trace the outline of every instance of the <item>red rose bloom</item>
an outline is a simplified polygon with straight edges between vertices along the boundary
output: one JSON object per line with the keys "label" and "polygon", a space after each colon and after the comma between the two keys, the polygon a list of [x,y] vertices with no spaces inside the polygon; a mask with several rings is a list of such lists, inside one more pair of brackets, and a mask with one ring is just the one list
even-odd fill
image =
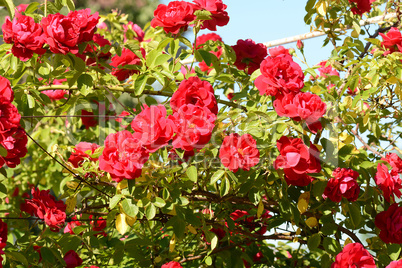
{"label": "red rose bloom", "polygon": [[1,76],[0,77],[0,103],[9,103],[13,101],[14,99],[14,93],[11,87],[9,80]]}
{"label": "red rose bloom", "polygon": [[80,27],[72,17],[65,16],[58,13],[56,14],[50,14],[42,19],[41,23],[46,36],[46,42],[53,53],[66,54],[69,52],[76,54],[78,53],[78,44],[80,36]]}
{"label": "red rose bloom", "polygon": [[8,131],[12,129],[20,126],[20,120],[21,116],[18,111],[16,107],[10,102],[6,102],[2,103],[0,101],[0,133],[2,133]]}
{"label": "red rose bloom", "polygon": [[401,46],[402,44],[402,35],[400,31],[396,27],[392,27],[386,34],[380,33],[381,37],[383,38],[383,41],[381,43],[381,47],[383,47],[391,53],[397,51],[398,51],[398,46]]}
{"label": "red rose bloom", "polygon": [[77,216],[73,216],[71,219],[71,221],[69,221],[64,229],[64,233],[69,233],[73,235],[75,234],[73,230],[75,227],[80,226],[82,225],[80,221],[77,220]]}
{"label": "red rose bloom", "polygon": [[64,256],[64,258],[63,258],[66,263],[67,266],[65,267],[70,268],[74,268],[82,265],[83,261],[79,256],[74,250],[69,250]]}
{"label": "red rose bloom", "polygon": [[78,27],[79,31],[79,34],[78,43],[91,41],[93,38],[94,32],[96,31],[96,27],[99,21],[99,17],[98,12],[95,13],[91,15],[91,11],[88,7],[87,9],[73,11],[68,14],[67,17],[73,21]]}
{"label": "red rose bloom", "polygon": [[304,144],[300,138],[290,138],[283,135],[277,142],[277,146],[280,152],[280,154],[274,162],[274,169],[284,168],[285,178],[286,182],[290,185],[301,186],[306,186],[314,179],[310,176],[306,173],[318,173],[321,169],[321,165],[319,159],[319,152],[315,145],[310,144],[310,147]]}
{"label": "red rose bloom", "polygon": [[26,8],[30,5],[28,4],[21,4],[15,7],[17,12],[22,13],[26,11]]}
{"label": "red rose bloom", "polygon": [[275,57],[279,55],[289,55],[291,56],[289,52],[289,49],[287,49],[282,46],[277,46],[279,47],[275,47],[268,50],[269,53],[271,57]]}
{"label": "red rose bloom", "polygon": [[387,157],[380,159],[387,162],[391,165],[391,166],[393,170],[394,170],[398,173],[402,173],[402,159],[395,153],[390,153],[385,156]]}
{"label": "red rose bloom", "polygon": [[165,264],[163,264],[161,268],[182,268],[182,265],[181,267],[180,263],[173,261],[170,262]]}
{"label": "red rose bloom", "polygon": [[81,119],[82,123],[85,127],[85,129],[89,129],[90,127],[94,127],[98,125],[98,121],[95,116],[91,116],[89,115],[94,115],[94,113],[86,110],[81,110],[81,115],[82,115]]}
{"label": "red rose bloom", "polygon": [[140,140],[141,142],[151,153],[156,151],[160,148],[167,145],[172,138],[174,134],[174,122],[170,119],[166,118],[166,109],[162,104],[157,106],[145,107],[135,118],[131,123],[131,128],[135,131],[134,136]]}
{"label": "red rose bloom", "polygon": [[218,112],[218,108],[217,103],[212,85],[207,81],[202,81],[199,77],[195,76],[181,82],[177,90],[173,95],[170,102],[173,112],[176,112],[182,106],[186,104],[192,104],[199,107],[205,107],[209,109],[212,113],[217,114]]}
{"label": "red rose bloom", "polygon": [[398,261],[393,261],[387,266],[384,268],[397,268],[402,267],[402,259]]}
{"label": "red rose bloom", "polygon": [[173,139],[173,144],[172,142],[174,148],[180,148],[186,151],[190,151],[194,149],[200,149],[204,147],[204,145],[208,143],[211,137],[214,124],[216,119],[216,115],[210,112],[209,108],[195,106],[191,104],[187,104],[180,107],[174,114],[169,116],[169,119],[172,119],[175,125],[175,132],[176,134]]}
{"label": "red rose bloom", "polygon": [[275,57],[268,57],[263,61],[262,61],[260,69],[262,74],[256,78],[255,83],[256,86],[260,92],[261,95],[268,95],[275,96],[279,94],[283,94],[292,92],[297,93],[304,85],[304,75],[302,70],[300,66],[296,63],[295,63],[290,55],[282,54]]}
{"label": "red rose bloom", "polygon": [[346,245],[340,253],[336,256],[335,261],[331,266],[331,268],[342,268],[348,267],[371,268],[376,268],[375,262],[373,258],[369,252],[359,243],[351,243]]}
{"label": "red rose bloom", "polygon": [[333,172],[333,176],[336,178],[331,178],[328,182],[326,187],[324,191],[324,195],[329,198],[334,202],[340,202],[343,196],[349,201],[353,202],[357,200],[360,190],[360,188],[356,180],[359,175],[359,173],[350,169],[341,168],[337,167]]}
{"label": "red rose bloom", "polygon": [[180,30],[186,31],[190,22],[194,20],[197,17],[194,15],[195,5],[184,1],[173,1],[169,2],[167,6],[163,4],[159,4],[157,8],[154,12],[154,17],[151,22],[151,27],[155,28],[159,26],[159,27],[163,27],[166,33],[178,34]]}
{"label": "red rose bloom", "polygon": [[291,94],[278,95],[273,104],[275,110],[279,116],[284,116],[289,117],[296,121],[304,120],[311,132],[315,133],[323,128],[319,120],[326,112],[326,105],[319,96],[309,92],[300,92],[294,95],[290,93]]}
{"label": "red rose bloom", "polygon": [[22,61],[26,61],[33,57],[33,53],[41,55],[47,51],[43,47],[45,41],[43,33],[42,26],[36,23],[32,17],[26,16],[16,12],[16,16],[12,22],[7,17],[2,27],[4,42],[6,43],[13,44],[12,51],[13,55],[17,57]]}
{"label": "red rose bloom", "polygon": [[388,171],[388,167],[384,164],[380,163],[377,167],[377,172],[375,177],[375,181],[379,188],[383,191],[383,195],[386,201],[390,203],[390,198],[394,199],[394,193],[399,199],[401,196],[402,182],[400,178],[398,173],[394,170],[391,171],[391,175]]}
{"label": "red rose bloom", "polygon": [[375,223],[376,227],[380,229],[380,233],[379,236],[381,240],[385,243],[389,243],[402,244],[402,227],[401,229],[402,221],[402,207],[399,207],[398,203],[393,203],[387,210],[379,213],[375,218]]}
{"label": "red rose bloom", "polygon": [[224,138],[222,145],[219,151],[219,156],[223,165],[233,172],[237,172],[239,168],[248,171],[252,167],[258,164],[260,155],[259,151],[256,147],[256,142],[250,134],[245,134],[240,137],[237,133],[233,133]]}
{"label": "red rose bloom", "polygon": [[20,164],[20,159],[26,155],[27,151],[26,144],[27,146],[27,137],[25,132],[22,127],[17,127],[19,128],[14,128],[4,133],[0,134],[0,142],[1,146],[7,150],[7,156],[5,157],[0,156],[0,167],[6,164],[8,167],[13,168]]}
{"label": "red rose bloom", "polygon": [[81,142],[75,146],[74,151],[70,156],[68,160],[75,168],[78,168],[82,163],[85,159],[89,159],[91,161],[96,161],[99,159],[97,158],[91,158],[86,152],[90,151],[92,155],[93,154],[97,148],[101,147],[95,143]]}
{"label": "red rose bloom", "polygon": [[218,34],[212,33],[207,33],[209,34],[204,34],[197,37],[196,42],[196,44],[197,48],[198,48],[204,44],[208,41],[210,40],[213,41],[221,41],[222,43],[222,38]]}
{"label": "red rose bloom", "polygon": [[[42,93],[48,96],[50,100],[57,100],[64,99],[65,94],[69,94],[67,90],[46,90],[41,92]],[[65,82],[67,82],[67,79],[55,79],[50,83],[46,83],[48,86],[49,84],[56,85],[61,85]],[[40,77],[38,80],[41,81],[44,79]]]}
{"label": "red rose bloom", "polygon": [[328,76],[339,76],[339,72],[332,68],[333,67],[329,64],[327,67],[327,61],[322,61],[317,65],[322,66],[317,70],[320,72],[320,76],[324,78],[326,78]]}
{"label": "red rose bloom", "polygon": [[232,46],[233,49],[236,55],[236,60],[234,64],[239,70],[246,70],[247,68],[247,73],[250,75],[259,68],[261,63],[267,55],[267,48],[261,43],[256,44],[252,39],[241,40],[241,39],[237,41],[236,45]]}
{"label": "red rose bloom", "polygon": [[[141,62],[141,58],[140,58],[134,53],[130,50],[126,48],[125,47],[122,51],[121,56],[115,55],[111,60],[111,61],[110,65],[114,67],[111,73],[113,75],[120,81],[122,81],[126,80],[130,76],[136,73],[139,73],[139,70],[130,69],[118,68],[127,65],[136,65],[140,66],[142,64]],[[141,53],[144,58],[145,56],[145,51],[142,47],[141,49]]]}
{"label": "red rose bloom", "polygon": [[[90,223],[94,231],[101,231],[106,228],[107,224],[106,220],[101,217],[98,217],[100,218],[91,221]],[[90,214],[89,219],[91,219],[94,217],[91,215]]]}
{"label": "red rose bloom", "polygon": [[223,4],[222,0],[193,0],[193,3],[195,3],[198,9],[206,10],[210,12],[211,14],[211,19],[209,20],[205,20],[201,26],[201,29],[208,29],[212,31],[217,31],[216,26],[223,26],[227,25],[229,21],[229,17],[227,12],[225,10],[227,7],[227,5]]}
{"label": "red rose bloom", "polygon": [[350,3],[352,7],[351,10],[353,14],[357,14],[361,16],[366,12],[370,12],[371,8],[371,4],[376,0],[349,0],[349,4]]}
{"label": "red rose bloom", "polygon": [[149,157],[149,153],[142,145],[139,140],[132,135],[129,131],[124,130],[116,133],[109,134],[104,143],[105,149],[104,147],[103,153],[99,158],[99,168],[109,173],[114,181],[119,182],[125,179],[134,179],[140,176],[142,171],[143,166]]}
{"label": "red rose bloom", "polygon": [[[210,40],[213,41],[221,41],[222,43],[222,38],[218,35],[214,33],[211,33],[207,34],[201,35],[197,37],[196,42],[197,49],[202,48],[205,43]],[[212,62],[209,66],[204,62],[206,61],[201,61],[199,64],[201,71],[206,72],[212,70]],[[217,51],[208,51],[213,54],[219,59],[221,56],[223,52],[223,50],[221,46],[217,46]]]}
{"label": "red rose bloom", "polygon": [[62,200],[56,201],[54,196],[50,195],[50,190],[40,190],[36,188],[32,188],[31,192],[32,196],[31,200],[26,199],[24,203],[21,206],[21,211],[24,211],[31,215],[34,215],[39,218],[45,221],[45,223],[49,226],[51,231],[58,232],[60,228],[64,225],[66,217],[65,210],[66,210],[66,206]]}

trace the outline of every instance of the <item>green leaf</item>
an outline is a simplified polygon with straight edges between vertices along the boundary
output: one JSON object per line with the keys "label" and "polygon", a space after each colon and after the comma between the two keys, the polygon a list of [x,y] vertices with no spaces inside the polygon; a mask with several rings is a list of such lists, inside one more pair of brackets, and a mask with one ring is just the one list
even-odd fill
{"label": "green leaf", "polygon": [[190,166],[186,171],[186,173],[190,180],[194,182],[195,184],[197,181],[197,176],[198,178],[197,169],[195,166]]}
{"label": "green leaf", "polygon": [[316,233],[309,237],[309,238],[307,242],[308,247],[310,251],[312,251],[316,249],[317,249],[321,242],[321,238],[320,234]]}
{"label": "green leaf", "polygon": [[111,200],[110,199],[109,208],[112,209],[118,204],[121,199],[122,195],[120,194],[116,194],[118,195],[113,196]]}
{"label": "green leaf", "polygon": [[135,81],[134,86],[135,95],[138,96],[140,96],[145,88],[148,79],[148,75],[146,74],[142,74],[138,76]]}
{"label": "green leaf", "polygon": [[163,64],[167,62],[168,62],[169,59],[171,59],[171,56],[167,54],[162,54],[158,56],[157,56],[153,65],[156,66],[162,65]]}
{"label": "green leaf", "polygon": [[222,181],[220,185],[220,195],[223,196],[227,195],[229,193],[230,187],[230,182],[226,176]]}
{"label": "green leaf", "polygon": [[212,258],[209,256],[207,256],[204,261],[206,265],[207,264],[209,266],[213,265],[212,264]]}
{"label": "green leaf", "polygon": [[24,13],[26,14],[30,14],[37,10],[37,7],[41,4],[37,2],[33,2],[29,4]]}
{"label": "green leaf", "polygon": [[394,261],[397,260],[401,251],[401,246],[398,244],[387,244],[387,249],[389,257]]}
{"label": "green leaf", "polygon": [[41,255],[43,259],[44,260],[50,263],[54,264],[55,262],[55,257],[53,253],[50,249],[46,247],[42,247],[40,250]]}
{"label": "green leaf", "polygon": [[147,55],[146,58],[146,64],[149,68],[153,68],[154,66],[154,62],[156,58],[161,52],[161,51],[155,49],[155,50],[150,51]]}
{"label": "green leaf", "polygon": [[178,50],[180,47],[179,42],[180,44],[180,40],[178,39],[173,39],[170,43],[168,51],[170,55],[174,58],[176,58],[176,53],[177,55]]}
{"label": "green leaf", "polygon": [[155,206],[161,208],[165,206],[166,204],[166,203],[162,198],[158,197],[156,197],[154,202],[153,203]]}
{"label": "green leaf", "polygon": [[148,205],[145,209],[145,214],[148,220],[151,220],[155,217],[156,213],[156,209],[155,205],[151,203],[151,204]]}
{"label": "green leaf", "polygon": [[353,203],[348,203],[347,206],[349,211],[349,215],[352,223],[355,229],[358,227],[362,219],[361,220],[361,215],[360,208],[357,204]]}
{"label": "green leaf", "polygon": [[137,216],[138,212],[138,207],[134,204],[132,203],[131,199],[127,199],[127,198],[121,202],[124,213],[129,216],[133,218]]}
{"label": "green leaf", "polygon": [[6,157],[8,153],[7,149],[5,149],[0,143],[0,156],[5,157]]}
{"label": "green leaf", "polygon": [[211,65],[212,61],[212,58],[210,53],[201,49],[200,49],[196,51],[195,55],[197,60],[201,62],[202,61],[204,61],[208,66]]}
{"label": "green leaf", "polygon": [[29,94],[25,95],[27,96],[27,99],[28,107],[31,109],[35,107],[35,99]]}
{"label": "green leaf", "polygon": [[329,237],[325,237],[323,242],[324,248],[327,252],[333,255],[337,255],[341,250],[341,245],[336,240]]}
{"label": "green leaf", "polygon": [[27,268],[29,265],[29,264],[24,254],[17,252],[10,251],[6,251],[5,254],[8,257],[6,258],[12,259],[14,260],[23,263]]}
{"label": "green leaf", "polygon": [[73,1],[74,0],[65,0],[66,3],[65,3],[70,11],[74,11],[75,9],[75,5]]}
{"label": "green leaf", "polygon": [[8,12],[11,19],[12,20],[14,18],[15,14],[15,6],[12,0],[1,0],[0,4],[1,6],[5,6],[6,7]]}
{"label": "green leaf", "polygon": [[225,172],[224,170],[219,170],[215,172],[212,176],[210,182],[210,184],[214,184],[222,177]]}
{"label": "green leaf", "polygon": [[92,86],[93,88],[93,79],[91,75],[87,74],[81,74],[78,79],[77,82],[77,86],[80,90],[81,94],[82,94],[85,96],[87,96],[91,91]]}

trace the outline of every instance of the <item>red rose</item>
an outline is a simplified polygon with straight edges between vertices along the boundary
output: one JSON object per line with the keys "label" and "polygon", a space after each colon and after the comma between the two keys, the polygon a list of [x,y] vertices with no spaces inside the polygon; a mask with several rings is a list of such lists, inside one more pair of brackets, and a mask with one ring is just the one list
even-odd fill
{"label": "red rose", "polygon": [[346,245],[340,253],[336,256],[335,261],[331,266],[331,268],[357,267],[362,268],[376,268],[375,262],[373,258],[369,252],[359,243],[351,243]]}
{"label": "red rose", "polygon": [[268,57],[263,61],[262,61],[260,69],[262,74],[256,78],[255,83],[256,86],[260,92],[261,95],[268,95],[275,96],[279,94],[283,94],[292,92],[297,93],[304,85],[304,75],[302,70],[300,66],[296,63],[295,63],[290,55],[282,54],[275,57]]}
{"label": "red rose", "polygon": [[187,104],[179,108],[174,114],[169,116],[169,119],[172,119],[175,125],[175,131],[176,135],[174,136],[172,144],[174,148],[180,148],[186,151],[190,151],[194,149],[200,149],[204,147],[209,141],[211,137],[213,129],[215,125],[216,115],[210,112],[209,108],[203,107],[195,106],[191,104]]}
{"label": "red rose", "polygon": [[339,72],[332,68],[333,67],[329,64],[327,64],[327,61],[322,61],[317,65],[322,66],[317,70],[320,72],[320,76],[324,78],[326,78],[328,76],[339,76]]}
{"label": "red rose", "polygon": [[350,3],[352,7],[351,10],[353,14],[357,14],[361,16],[366,12],[370,12],[371,8],[371,4],[376,0],[349,0],[349,4]]}
{"label": "red rose", "polygon": [[223,4],[222,0],[193,0],[193,3],[195,3],[197,7],[197,9],[208,10],[211,14],[211,18],[212,19],[203,21],[203,23],[200,28],[203,29],[208,29],[212,31],[217,31],[216,26],[223,26],[227,25],[229,21],[229,17],[227,12],[225,10],[227,7],[227,5]]}
{"label": "red rose", "polygon": [[289,52],[289,49],[287,49],[282,46],[277,46],[279,47],[275,47],[268,50],[269,53],[271,57],[275,57],[279,55],[289,55],[291,56]]}
{"label": "red rose", "polygon": [[91,41],[93,38],[94,32],[96,31],[96,27],[99,21],[99,17],[98,12],[95,13],[91,15],[91,11],[88,7],[87,9],[73,11],[68,14],[67,17],[77,25],[79,30],[79,34],[78,43]]}
{"label": "red rose", "polygon": [[223,165],[233,172],[237,172],[239,168],[248,171],[252,167],[258,164],[260,155],[259,151],[256,147],[256,142],[250,134],[245,134],[240,137],[237,133],[233,133],[224,138],[222,145],[219,151],[219,156]]}
{"label": "red rose", "polygon": [[233,49],[236,55],[236,60],[234,64],[239,70],[246,70],[247,68],[247,73],[250,75],[259,68],[261,63],[267,55],[267,50],[266,46],[261,43],[256,44],[253,40],[250,39],[242,40],[241,39],[237,41],[236,45],[232,46]]}
{"label": "red rose", "polygon": [[[50,100],[57,100],[64,99],[65,94],[69,94],[67,90],[46,90],[41,92],[42,93],[48,96]],[[54,79],[51,83],[47,82],[44,84],[48,85],[52,84],[53,85],[61,85],[65,82],[67,82],[67,79]],[[41,77],[37,80],[41,81],[44,79]]]}
{"label": "red rose", "polygon": [[402,267],[402,259],[398,261],[393,261],[387,266],[384,268],[397,268]]}
{"label": "red rose", "polygon": [[143,42],[144,40],[145,33],[144,32],[139,25],[135,24],[134,23],[130,21],[127,25],[123,25],[124,35],[124,42],[126,42],[128,40],[136,40],[139,42]]}
{"label": "red rose", "polygon": [[380,229],[380,233],[379,236],[381,240],[385,243],[389,243],[402,244],[402,227],[401,229],[402,221],[402,207],[399,207],[398,203],[393,203],[387,210],[379,213],[375,218],[375,223],[376,227]]}
{"label": "red rose", "polygon": [[360,190],[360,188],[356,180],[359,175],[359,173],[350,169],[341,168],[337,167],[333,172],[333,176],[336,178],[331,178],[328,182],[324,192],[324,195],[329,198],[334,202],[340,202],[343,196],[349,201],[353,202],[357,200]]}
{"label": "red rose", "polygon": [[0,134],[0,142],[1,146],[7,150],[7,156],[5,157],[0,156],[0,167],[6,164],[8,167],[13,168],[20,164],[20,159],[26,155],[27,151],[27,137],[25,132],[23,128],[19,127],[18,128],[14,128],[4,133]]}
{"label": "red rose", "polygon": [[[134,53],[130,50],[126,48],[124,48],[121,53],[121,56],[115,55],[111,60],[111,61],[110,65],[114,67],[111,73],[113,75],[120,81],[122,81],[126,80],[130,76],[136,73],[139,73],[139,70],[129,69],[119,68],[119,67],[127,65],[136,65],[141,66],[141,58],[140,58]],[[142,47],[141,49],[141,53],[144,58],[145,56],[145,51]]]}
{"label": "red rose", "polygon": [[135,118],[131,123],[131,128],[135,131],[134,136],[140,140],[141,142],[151,153],[156,151],[160,148],[167,145],[172,138],[174,134],[174,122],[170,119],[166,118],[166,109],[162,104],[157,106],[145,107]]}
{"label": "red rose", "polygon": [[74,250],[69,250],[64,256],[64,258],[63,258],[66,263],[67,266],[65,267],[70,268],[74,268],[79,266],[82,265],[83,261],[79,256]]}
{"label": "red rose", "polygon": [[402,35],[398,28],[394,27],[392,27],[386,34],[380,33],[380,34],[383,39],[383,40],[381,43],[381,47],[384,47],[387,51],[388,49],[391,53],[397,51],[398,51],[398,46],[402,45]]}
{"label": "red rose", "polygon": [[13,55],[17,57],[22,61],[26,61],[33,57],[33,53],[41,55],[47,51],[43,47],[45,39],[41,25],[35,22],[33,18],[28,16],[22,15],[16,12],[16,16],[12,22],[7,17],[2,27],[4,42],[6,43],[13,44],[12,51]]}
{"label": "red rose", "polygon": [[165,264],[163,264],[161,268],[182,268],[182,265],[181,267],[180,263],[173,261],[170,262]]}
{"label": "red rose", "polygon": [[16,11],[20,13],[22,13],[26,11],[26,8],[30,5],[28,4],[21,4],[17,6],[16,7]]}
{"label": "red rose", "polygon": [[296,44],[296,45],[299,50],[303,50],[304,46],[304,43],[300,40],[298,40]]}
{"label": "red rose", "polygon": [[68,160],[75,168],[78,168],[87,157],[90,161],[96,161],[99,159],[97,158],[92,158],[86,153],[89,151],[93,154],[97,148],[101,147],[95,143],[81,142],[75,146],[74,151],[70,156]]}
{"label": "red rose", "polygon": [[7,223],[3,222],[1,218],[0,221],[0,242],[2,243],[6,243],[8,238],[8,228]]}
{"label": "red rose", "polygon": [[76,54],[78,53],[78,44],[80,36],[80,26],[76,24],[73,18],[65,16],[58,13],[56,14],[50,14],[42,19],[41,23],[46,36],[46,43],[49,44],[49,48],[53,53],[66,54],[69,52]]}
{"label": "red rose", "polygon": [[398,173],[402,173],[402,159],[395,153],[390,153],[385,156],[387,157],[380,159],[387,162],[391,165],[391,166],[393,170],[394,170]]}
{"label": "red rose", "polygon": [[310,176],[306,173],[318,173],[321,169],[321,165],[319,159],[319,152],[315,145],[310,144],[310,147],[304,144],[300,138],[290,138],[283,135],[277,142],[277,146],[280,152],[280,154],[274,162],[274,169],[284,168],[285,178],[286,182],[290,185],[301,186],[306,186],[314,179]]}
{"label": "red rose", "polygon": [[82,115],[81,119],[82,123],[85,127],[85,129],[89,129],[90,127],[94,127],[98,125],[98,121],[95,116],[91,116],[89,115],[94,115],[94,113],[86,110],[81,110],[81,115]]}
{"label": "red rose", "polygon": [[375,177],[375,181],[379,188],[383,191],[383,195],[386,201],[390,203],[390,198],[394,199],[394,193],[399,199],[401,196],[402,182],[400,178],[398,173],[394,170],[392,170],[390,174],[386,165],[382,163],[380,163],[377,167],[377,172]]}
{"label": "red rose", "polygon": [[73,230],[75,227],[80,226],[82,225],[80,221],[77,220],[77,216],[73,216],[71,219],[71,221],[69,221],[64,229],[64,233],[69,233],[73,235],[75,234]]}
{"label": "red rose", "polygon": [[[198,36],[196,40],[196,45],[197,49],[204,47],[203,44],[210,40],[213,41],[221,41],[222,43],[222,38],[218,35],[214,33],[208,33],[210,34],[206,34]],[[206,61],[201,61],[199,64],[201,71],[206,72],[212,70],[212,62],[209,66],[204,62]],[[221,56],[223,52],[223,50],[221,46],[217,46],[217,51],[208,51],[213,54],[219,59]]]}
{"label": "red rose", "polygon": [[20,120],[21,116],[18,111],[16,107],[10,102],[6,102],[2,103],[0,101],[0,133],[2,133],[8,131],[12,129],[20,126]]}
{"label": "red rose", "polygon": [[[264,211],[266,212],[260,216],[262,217],[259,219],[255,216],[246,217],[250,214],[246,211],[241,210],[237,210],[230,214],[231,219],[234,221],[236,226],[242,226],[247,228],[250,232],[254,232],[256,228],[261,227],[260,229],[256,231],[258,234],[263,235],[266,231],[267,229],[266,220],[270,218],[271,216],[268,211]],[[257,221],[261,220],[263,224],[259,224]]]}
{"label": "red rose", "polygon": [[195,76],[181,82],[177,90],[173,95],[170,102],[173,112],[176,112],[182,106],[186,104],[192,104],[199,107],[205,107],[209,109],[212,113],[217,114],[218,110],[217,102],[214,94],[214,90],[211,84],[207,81],[202,81],[199,77]]}
{"label": "red rose", "polygon": [[[100,218],[91,221],[90,223],[94,231],[101,231],[106,228],[107,224],[106,220],[101,217],[98,217]],[[91,219],[94,217],[91,215],[90,214],[89,219]]]}
{"label": "red rose", "polygon": [[195,5],[184,1],[173,1],[169,2],[167,6],[163,4],[159,4],[157,8],[154,12],[154,17],[151,22],[151,27],[155,28],[159,26],[159,27],[163,27],[166,33],[178,34],[180,30],[186,31],[190,22],[194,20],[197,17],[194,15]]}
{"label": "red rose", "polygon": [[278,95],[275,100],[273,104],[275,110],[279,116],[284,116],[289,117],[296,121],[304,120],[311,132],[315,133],[323,128],[319,120],[326,112],[326,105],[319,96],[309,92],[300,92],[296,94],[291,94]]}
{"label": "red rose", "polygon": [[21,204],[21,211],[24,211],[31,215],[34,215],[39,218],[45,221],[45,223],[49,226],[51,231],[58,232],[60,228],[64,225],[66,217],[65,210],[66,210],[66,206],[62,200],[56,201],[54,196],[50,195],[50,190],[40,190],[36,188],[32,188],[31,192],[32,196],[31,200],[26,199],[25,202]]}
{"label": "red rose", "polygon": [[0,77],[0,103],[9,103],[13,101],[14,99],[14,93],[11,87],[9,80],[1,76]]}
{"label": "red rose", "polygon": [[104,143],[105,147],[102,154],[99,158],[99,168],[109,173],[114,181],[119,182],[125,179],[134,179],[140,176],[143,166],[149,157],[149,153],[142,145],[139,140],[132,135],[129,131],[124,130],[116,133],[109,134]]}

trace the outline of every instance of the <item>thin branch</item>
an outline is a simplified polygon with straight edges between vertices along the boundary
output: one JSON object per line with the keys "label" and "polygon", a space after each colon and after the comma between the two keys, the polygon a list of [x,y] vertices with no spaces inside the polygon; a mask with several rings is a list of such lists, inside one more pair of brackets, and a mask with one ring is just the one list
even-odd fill
{"label": "thin branch", "polygon": [[351,231],[339,225],[338,226],[338,230],[346,234],[356,242],[361,244],[363,245],[362,241]]}
{"label": "thin branch", "polygon": [[[352,129],[350,131],[352,132],[354,136],[358,138],[360,142],[364,145],[364,147],[372,152],[376,155],[382,158],[385,158],[385,156],[372,148],[372,147],[367,144],[362,137],[358,134],[356,130]],[[356,126],[357,128],[359,124],[357,122]]]}

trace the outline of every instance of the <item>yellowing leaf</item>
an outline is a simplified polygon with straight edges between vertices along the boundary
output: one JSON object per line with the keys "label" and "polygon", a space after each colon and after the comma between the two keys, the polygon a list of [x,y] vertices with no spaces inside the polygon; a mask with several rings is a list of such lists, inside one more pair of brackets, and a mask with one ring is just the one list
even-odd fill
{"label": "yellowing leaf", "polygon": [[131,217],[127,215],[126,216],[126,221],[128,225],[132,227],[136,221],[137,219],[137,217]]}
{"label": "yellowing leaf", "polygon": [[78,186],[79,185],[78,182],[72,181],[67,182],[66,184],[69,189],[76,190],[76,189]]}
{"label": "yellowing leaf", "polygon": [[307,227],[308,225],[311,229],[312,228],[318,225],[318,222],[316,218],[315,217],[311,217],[307,219],[306,221]]}
{"label": "yellowing leaf", "polygon": [[71,196],[68,198],[67,199],[65,203],[66,203],[66,212],[68,213],[72,213],[74,211],[77,201],[77,200],[76,196]]}
{"label": "yellowing leaf", "polygon": [[345,246],[348,244],[353,243],[351,239],[349,237],[345,240],[344,245]]}
{"label": "yellowing leaf", "polygon": [[393,77],[388,78],[386,81],[388,83],[392,84],[396,84],[398,82],[398,78],[397,78],[393,76]]}
{"label": "yellowing leaf", "polygon": [[354,141],[354,137],[350,135],[349,136],[346,132],[342,132],[339,136],[339,139],[345,143],[345,144],[349,144]]}
{"label": "yellowing leaf", "polygon": [[191,225],[188,225],[187,227],[190,232],[195,235],[196,233],[197,235],[197,232],[195,228]]}
{"label": "yellowing leaf", "polygon": [[321,152],[323,148],[320,144],[314,144],[317,148],[319,152]]}
{"label": "yellowing leaf", "polygon": [[315,85],[316,86],[312,86],[310,89],[311,92],[315,94],[319,94],[321,92],[321,88],[319,86]]}
{"label": "yellowing leaf", "polygon": [[297,206],[300,213],[302,214],[307,211],[308,207],[308,205],[310,197],[310,192],[303,192],[299,197]]}
{"label": "yellowing leaf", "polygon": [[121,182],[117,184],[117,189],[120,190],[124,189],[128,187],[128,181],[126,180],[122,180]]}
{"label": "yellowing leaf", "polygon": [[327,2],[325,0],[323,1],[319,1],[316,5],[316,9],[319,15],[320,14],[321,16],[325,16],[326,14],[327,6]]}
{"label": "yellowing leaf", "polygon": [[116,220],[116,228],[121,235],[124,235],[127,231],[129,227],[129,226],[126,221],[126,215],[123,213],[121,213],[117,215]]}
{"label": "yellowing leaf", "polygon": [[257,218],[260,218],[263,213],[264,209],[264,203],[263,205],[262,199],[261,199],[258,205],[257,214]]}
{"label": "yellowing leaf", "polygon": [[296,231],[296,235],[300,235],[301,233],[301,229],[299,227]]}
{"label": "yellowing leaf", "polygon": [[176,243],[176,239],[174,233],[172,237],[172,238],[169,243],[169,252],[173,252],[175,248]]}

